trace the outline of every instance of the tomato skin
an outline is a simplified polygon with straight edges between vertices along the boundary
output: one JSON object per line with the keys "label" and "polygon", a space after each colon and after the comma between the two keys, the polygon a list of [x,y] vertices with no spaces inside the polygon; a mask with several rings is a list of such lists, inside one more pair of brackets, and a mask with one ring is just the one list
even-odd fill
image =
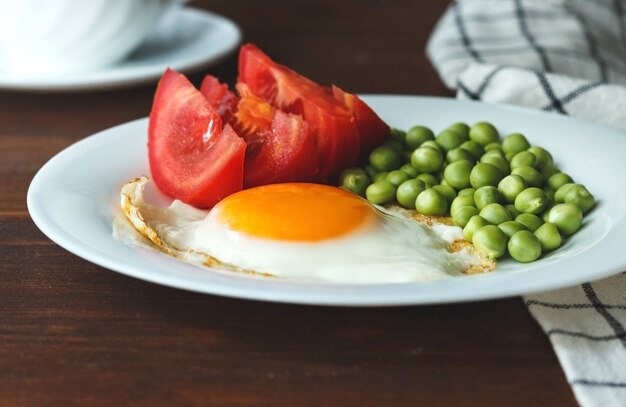
{"label": "tomato skin", "polygon": [[245,143],[228,124],[222,130],[222,120],[216,111],[202,94],[180,73],[168,69],[162,77],[156,91],[150,116],[148,135],[148,154],[152,179],[160,190],[170,196],[197,207],[207,208],[213,206],[223,198],[242,189],[243,181],[244,156],[246,147]]}
{"label": "tomato skin", "polygon": [[344,91],[335,85],[332,85],[332,92],[336,99],[343,103],[352,114],[355,119],[360,138],[360,156],[368,154],[374,148],[382,143],[388,135],[390,130],[389,126],[364,102],[357,96]]}
{"label": "tomato skin", "polygon": [[255,46],[248,44],[241,47],[239,59],[239,82],[246,84],[252,92],[279,109],[289,113],[300,114],[309,125],[317,144],[319,173],[316,180],[326,182],[330,176],[336,174],[344,168],[355,164],[360,150],[360,141],[355,118],[342,102],[337,100],[330,91],[286,67],[276,63]]}

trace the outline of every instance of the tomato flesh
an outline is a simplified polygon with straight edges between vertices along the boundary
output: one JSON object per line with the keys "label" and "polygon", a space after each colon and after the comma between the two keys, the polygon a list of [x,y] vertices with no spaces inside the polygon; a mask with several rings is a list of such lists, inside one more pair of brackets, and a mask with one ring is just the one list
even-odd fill
{"label": "tomato flesh", "polygon": [[360,141],[355,119],[343,102],[336,99],[330,91],[286,67],[276,63],[255,46],[248,44],[241,47],[239,59],[239,82],[246,84],[252,92],[279,109],[289,113],[300,114],[309,125],[317,146],[319,172],[317,179],[321,181],[327,181],[329,177],[344,168],[355,164],[360,150]]}
{"label": "tomato flesh", "polygon": [[194,206],[206,208],[211,207],[227,196],[242,189],[243,185],[244,156],[246,147],[245,143],[228,124],[222,128],[222,118],[205,97],[181,74],[168,68],[161,78],[154,99],[150,117],[148,136],[148,150],[151,175],[157,187],[166,194]]}
{"label": "tomato flesh", "polygon": [[284,112],[276,109],[252,93],[246,85],[238,84],[237,88],[241,97],[233,125],[241,136],[245,138],[248,147],[245,158],[244,177],[244,188],[273,183],[290,182],[302,182],[313,181],[317,174],[316,148],[308,126],[301,116]]}
{"label": "tomato flesh", "polygon": [[218,79],[211,75],[206,75],[201,84],[200,91],[203,95],[217,112],[225,123],[229,123],[237,109],[238,99],[236,95],[231,91],[229,89],[227,85],[220,83]]}

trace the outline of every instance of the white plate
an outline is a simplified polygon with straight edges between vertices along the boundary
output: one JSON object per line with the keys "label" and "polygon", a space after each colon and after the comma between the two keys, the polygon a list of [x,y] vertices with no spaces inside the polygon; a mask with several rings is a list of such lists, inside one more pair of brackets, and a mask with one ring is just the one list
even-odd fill
{"label": "white plate", "polygon": [[161,76],[167,66],[180,71],[187,72],[219,62],[231,53],[240,44],[241,36],[239,28],[230,20],[206,11],[190,8],[181,8],[165,18],[148,38],[126,59],[115,65],[95,71],[52,77],[22,77],[8,74],[0,69],[0,89],[6,89],[28,91],[80,91],[117,88],[147,83],[154,81]]}
{"label": "white plate", "polygon": [[556,164],[578,182],[585,184],[597,198],[598,204],[585,218],[583,228],[555,252],[532,264],[522,264],[509,260],[501,261],[494,273],[428,282],[374,285],[348,285],[299,283],[202,269],[182,262],[163,254],[124,245],[111,237],[113,216],[117,211],[121,184],[148,171],[146,144],[147,119],[141,119],[106,130],[70,146],[48,162],[33,179],[28,194],[28,208],[35,223],[47,236],[69,251],[92,262],[115,271],[144,280],[193,291],[243,298],[296,303],[335,305],[392,305],[455,302],[511,296],[553,289],[603,277],[626,270],[626,181],[626,161],[623,157],[626,147],[626,135],[591,123],[554,114],[518,108],[439,98],[398,96],[365,96],[365,100],[392,126],[405,129],[419,123],[439,130],[455,121],[475,122],[481,120],[491,121],[504,133],[523,132],[532,143],[546,147],[555,156]]}

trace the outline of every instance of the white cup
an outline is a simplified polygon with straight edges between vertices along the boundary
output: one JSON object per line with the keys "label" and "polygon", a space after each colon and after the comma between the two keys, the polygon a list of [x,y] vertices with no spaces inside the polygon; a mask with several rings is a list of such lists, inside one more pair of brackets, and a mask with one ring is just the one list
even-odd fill
{"label": "white cup", "polygon": [[185,0],[0,0],[0,70],[15,76],[55,76],[93,70],[110,65],[123,59],[140,44],[165,14]]}

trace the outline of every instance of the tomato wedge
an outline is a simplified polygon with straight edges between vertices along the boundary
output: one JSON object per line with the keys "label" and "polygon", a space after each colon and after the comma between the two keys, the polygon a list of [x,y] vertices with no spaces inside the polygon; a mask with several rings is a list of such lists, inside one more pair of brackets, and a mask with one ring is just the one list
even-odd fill
{"label": "tomato wedge", "polygon": [[161,78],[155,95],[150,116],[148,136],[148,150],[151,175],[157,187],[166,194],[198,207],[211,207],[227,196],[242,189],[243,185],[244,156],[246,147],[245,143],[228,124],[222,128],[222,119],[206,98],[181,74],[168,68]]}
{"label": "tomato wedge", "polygon": [[317,146],[318,180],[324,181],[344,168],[355,164],[360,150],[360,141],[355,118],[342,101],[337,100],[330,91],[284,66],[277,64],[259,49],[250,43],[241,47],[239,58],[239,76],[238,81],[247,85],[251,92],[277,108],[286,112],[301,115],[309,126]]}
{"label": "tomato wedge", "polygon": [[336,99],[343,103],[352,114],[355,119],[360,138],[360,155],[368,154],[374,148],[382,143],[389,133],[390,129],[388,125],[364,102],[357,96],[344,91],[335,85],[332,85],[332,92]]}
{"label": "tomato wedge", "polygon": [[237,89],[241,98],[238,104],[233,125],[239,135],[245,139],[247,146],[244,171],[244,188],[273,183],[290,182],[302,182],[313,181],[317,174],[316,148],[307,123],[298,115],[286,113],[276,109],[252,93],[245,84],[238,84]]}

